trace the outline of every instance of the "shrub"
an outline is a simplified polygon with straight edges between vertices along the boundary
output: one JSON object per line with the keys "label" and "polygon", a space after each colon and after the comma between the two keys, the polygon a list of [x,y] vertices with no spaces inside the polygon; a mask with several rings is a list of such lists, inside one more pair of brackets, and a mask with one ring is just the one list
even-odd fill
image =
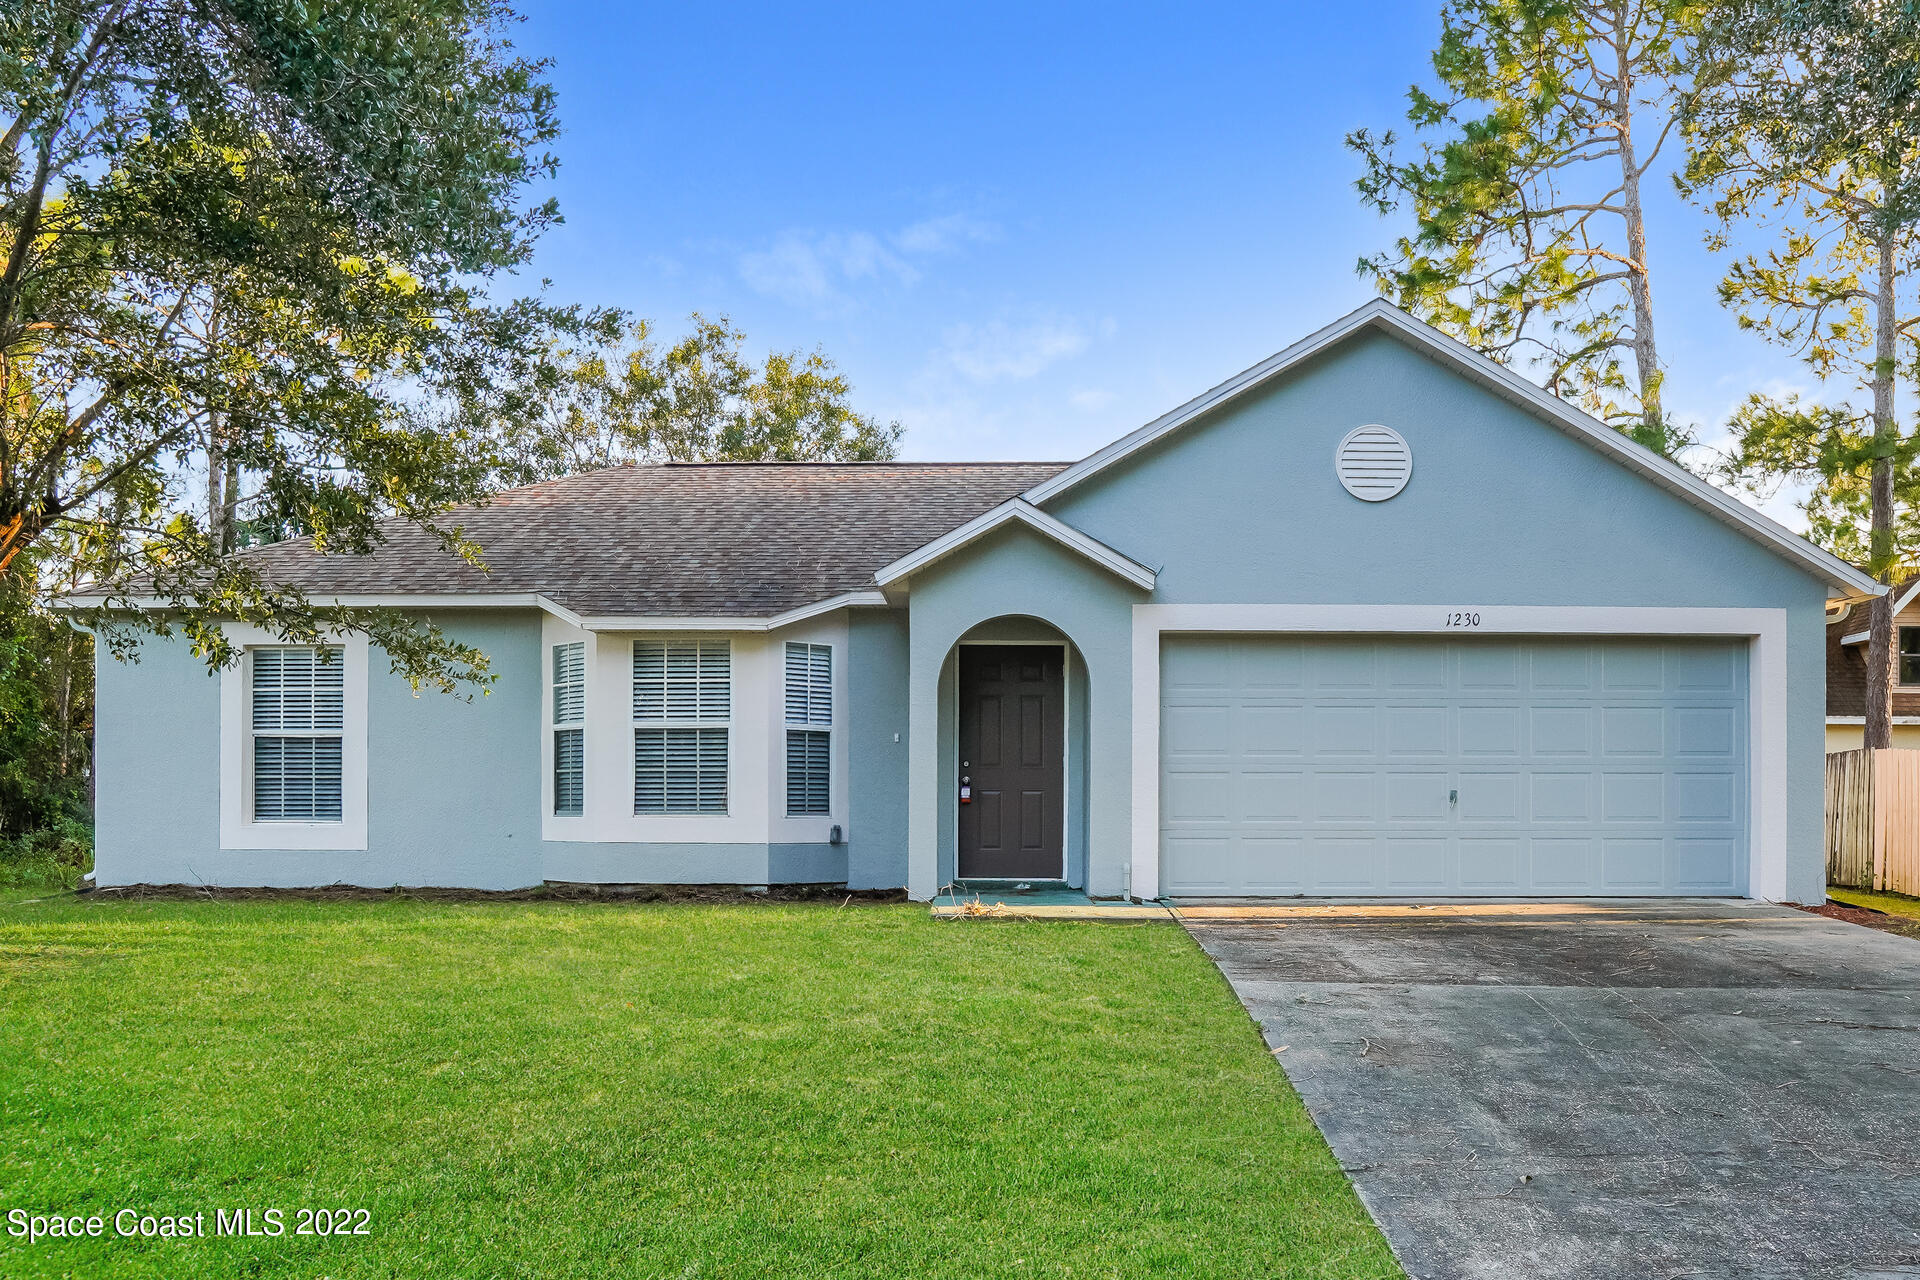
{"label": "shrub", "polygon": [[74,888],[91,868],[93,852],[93,830],[88,824],[72,818],[60,818],[47,826],[15,836],[0,838],[0,888],[27,887]]}

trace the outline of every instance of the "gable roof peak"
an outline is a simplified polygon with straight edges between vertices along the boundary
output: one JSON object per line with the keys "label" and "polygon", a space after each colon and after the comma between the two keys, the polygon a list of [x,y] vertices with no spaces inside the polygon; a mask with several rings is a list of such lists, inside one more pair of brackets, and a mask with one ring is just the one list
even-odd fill
{"label": "gable roof peak", "polygon": [[1851,565],[1681,467],[1525,379],[1507,367],[1378,296],[1326,326],[1031,487],[1021,497],[1041,506],[1140,450],[1264,386],[1298,366],[1367,332],[1382,332],[1418,350],[1454,372],[1587,445],[1821,579],[1838,593],[1881,594],[1885,588]]}

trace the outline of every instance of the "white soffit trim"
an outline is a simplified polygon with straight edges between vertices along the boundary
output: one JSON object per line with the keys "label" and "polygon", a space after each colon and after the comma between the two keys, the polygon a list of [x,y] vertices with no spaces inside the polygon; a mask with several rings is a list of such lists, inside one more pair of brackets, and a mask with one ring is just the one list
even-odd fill
{"label": "white soffit trim", "polygon": [[1014,520],[1078,553],[1143,590],[1152,591],[1156,580],[1156,572],[1041,510],[1017,496],[875,572],[875,581],[883,588],[933,564]]}
{"label": "white soffit trim", "polygon": [[[349,593],[330,596],[316,595],[308,598],[316,603],[350,608],[371,607],[414,609],[475,608],[534,608],[543,610],[577,625],[579,616],[540,593],[520,592],[516,593]],[[170,608],[171,602],[160,597],[145,595],[104,595],[85,591],[57,598],[50,606],[56,610],[69,612],[101,607],[118,610],[143,611]]]}
{"label": "white soffit trim", "polygon": [[860,607],[885,607],[889,602],[877,589],[845,593],[770,616],[761,617],[735,616],[616,615],[583,617],[575,624],[589,631],[708,631],[763,632],[776,631],[808,619],[843,608]]}
{"label": "white soffit trim", "polygon": [[[1899,616],[1920,594],[1920,576],[1898,597],[1893,606],[1892,612],[1896,620]],[[1843,636],[1841,643],[1845,646],[1867,643],[1871,632],[1864,630]],[[1843,614],[1836,621],[1843,620],[1847,615]]]}
{"label": "white soffit trim", "polygon": [[[1864,726],[1865,716],[1827,716],[1826,723],[1831,726]],[[1890,723],[1895,726],[1911,726],[1920,725],[1920,716],[1894,716],[1890,718]]]}
{"label": "white soffit trim", "polygon": [[[613,615],[587,618],[537,593],[449,594],[361,594],[314,598],[318,603],[349,607],[378,607],[423,610],[455,608],[537,608],[576,627],[590,631],[681,630],[751,632],[774,631],[841,608],[887,606],[887,599],[876,589],[844,593],[769,616]],[[53,608],[70,612],[95,607],[137,610],[164,609],[169,603],[157,597],[107,597],[96,595],[72,595],[54,601]]]}
{"label": "white soffit trim", "polygon": [[1473,380],[1573,436],[1827,581],[1831,586],[1867,596],[1882,594],[1886,588],[1849,564],[1547,392],[1489,358],[1383,300],[1377,298],[1295,344],[1244,371],[1062,471],[1021,495],[1030,504],[1044,503],[1117,462],[1366,329],[1382,330],[1430,353]]}

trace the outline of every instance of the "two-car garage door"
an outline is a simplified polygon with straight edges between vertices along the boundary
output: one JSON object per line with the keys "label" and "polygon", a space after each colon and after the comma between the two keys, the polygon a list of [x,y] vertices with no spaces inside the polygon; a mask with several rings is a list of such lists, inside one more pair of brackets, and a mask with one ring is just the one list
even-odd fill
{"label": "two-car garage door", "polygon": [[1747,656],[1744,642],[1623,639],[1168,637],[1162,650],[1162,891],[1171,896],[1334,894],[1369,895],[1733,895],[1746,889],[1748,791]]}

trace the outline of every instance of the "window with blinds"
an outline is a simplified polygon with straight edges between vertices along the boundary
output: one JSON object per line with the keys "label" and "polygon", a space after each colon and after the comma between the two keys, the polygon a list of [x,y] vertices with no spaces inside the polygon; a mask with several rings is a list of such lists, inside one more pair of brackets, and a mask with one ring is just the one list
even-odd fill
{"label": "window with blinds", "polygon": [[558,816],[579,816],[583,813],[584,790],[584,746],[583,739],[585,668],[584,641],[553,646],[552,700],[554,729],[553,758],[553,811]]}
{"label": "window with blinds", "polygon": [[785,647],[784,717],[786,722],[787,814],[794,816],[830,814],[831,739],[833,722],[832,651],[828,644],[788,643]]}
{"label": "window with blinds", "polygon": [[636,641],[633,648],[632,711],[634,726],[634,812],[638,814],[725,814],[728,808],[729,746],[731,707],[731,642],[700,640],[696,641]]}
{"label": "window with blinds", "polygon": [[251,650],[250,729],[254,822],[341,822],[343,797],[342,760],[344,717],[344,651],[336,646],[315,647],[264,647]]}

